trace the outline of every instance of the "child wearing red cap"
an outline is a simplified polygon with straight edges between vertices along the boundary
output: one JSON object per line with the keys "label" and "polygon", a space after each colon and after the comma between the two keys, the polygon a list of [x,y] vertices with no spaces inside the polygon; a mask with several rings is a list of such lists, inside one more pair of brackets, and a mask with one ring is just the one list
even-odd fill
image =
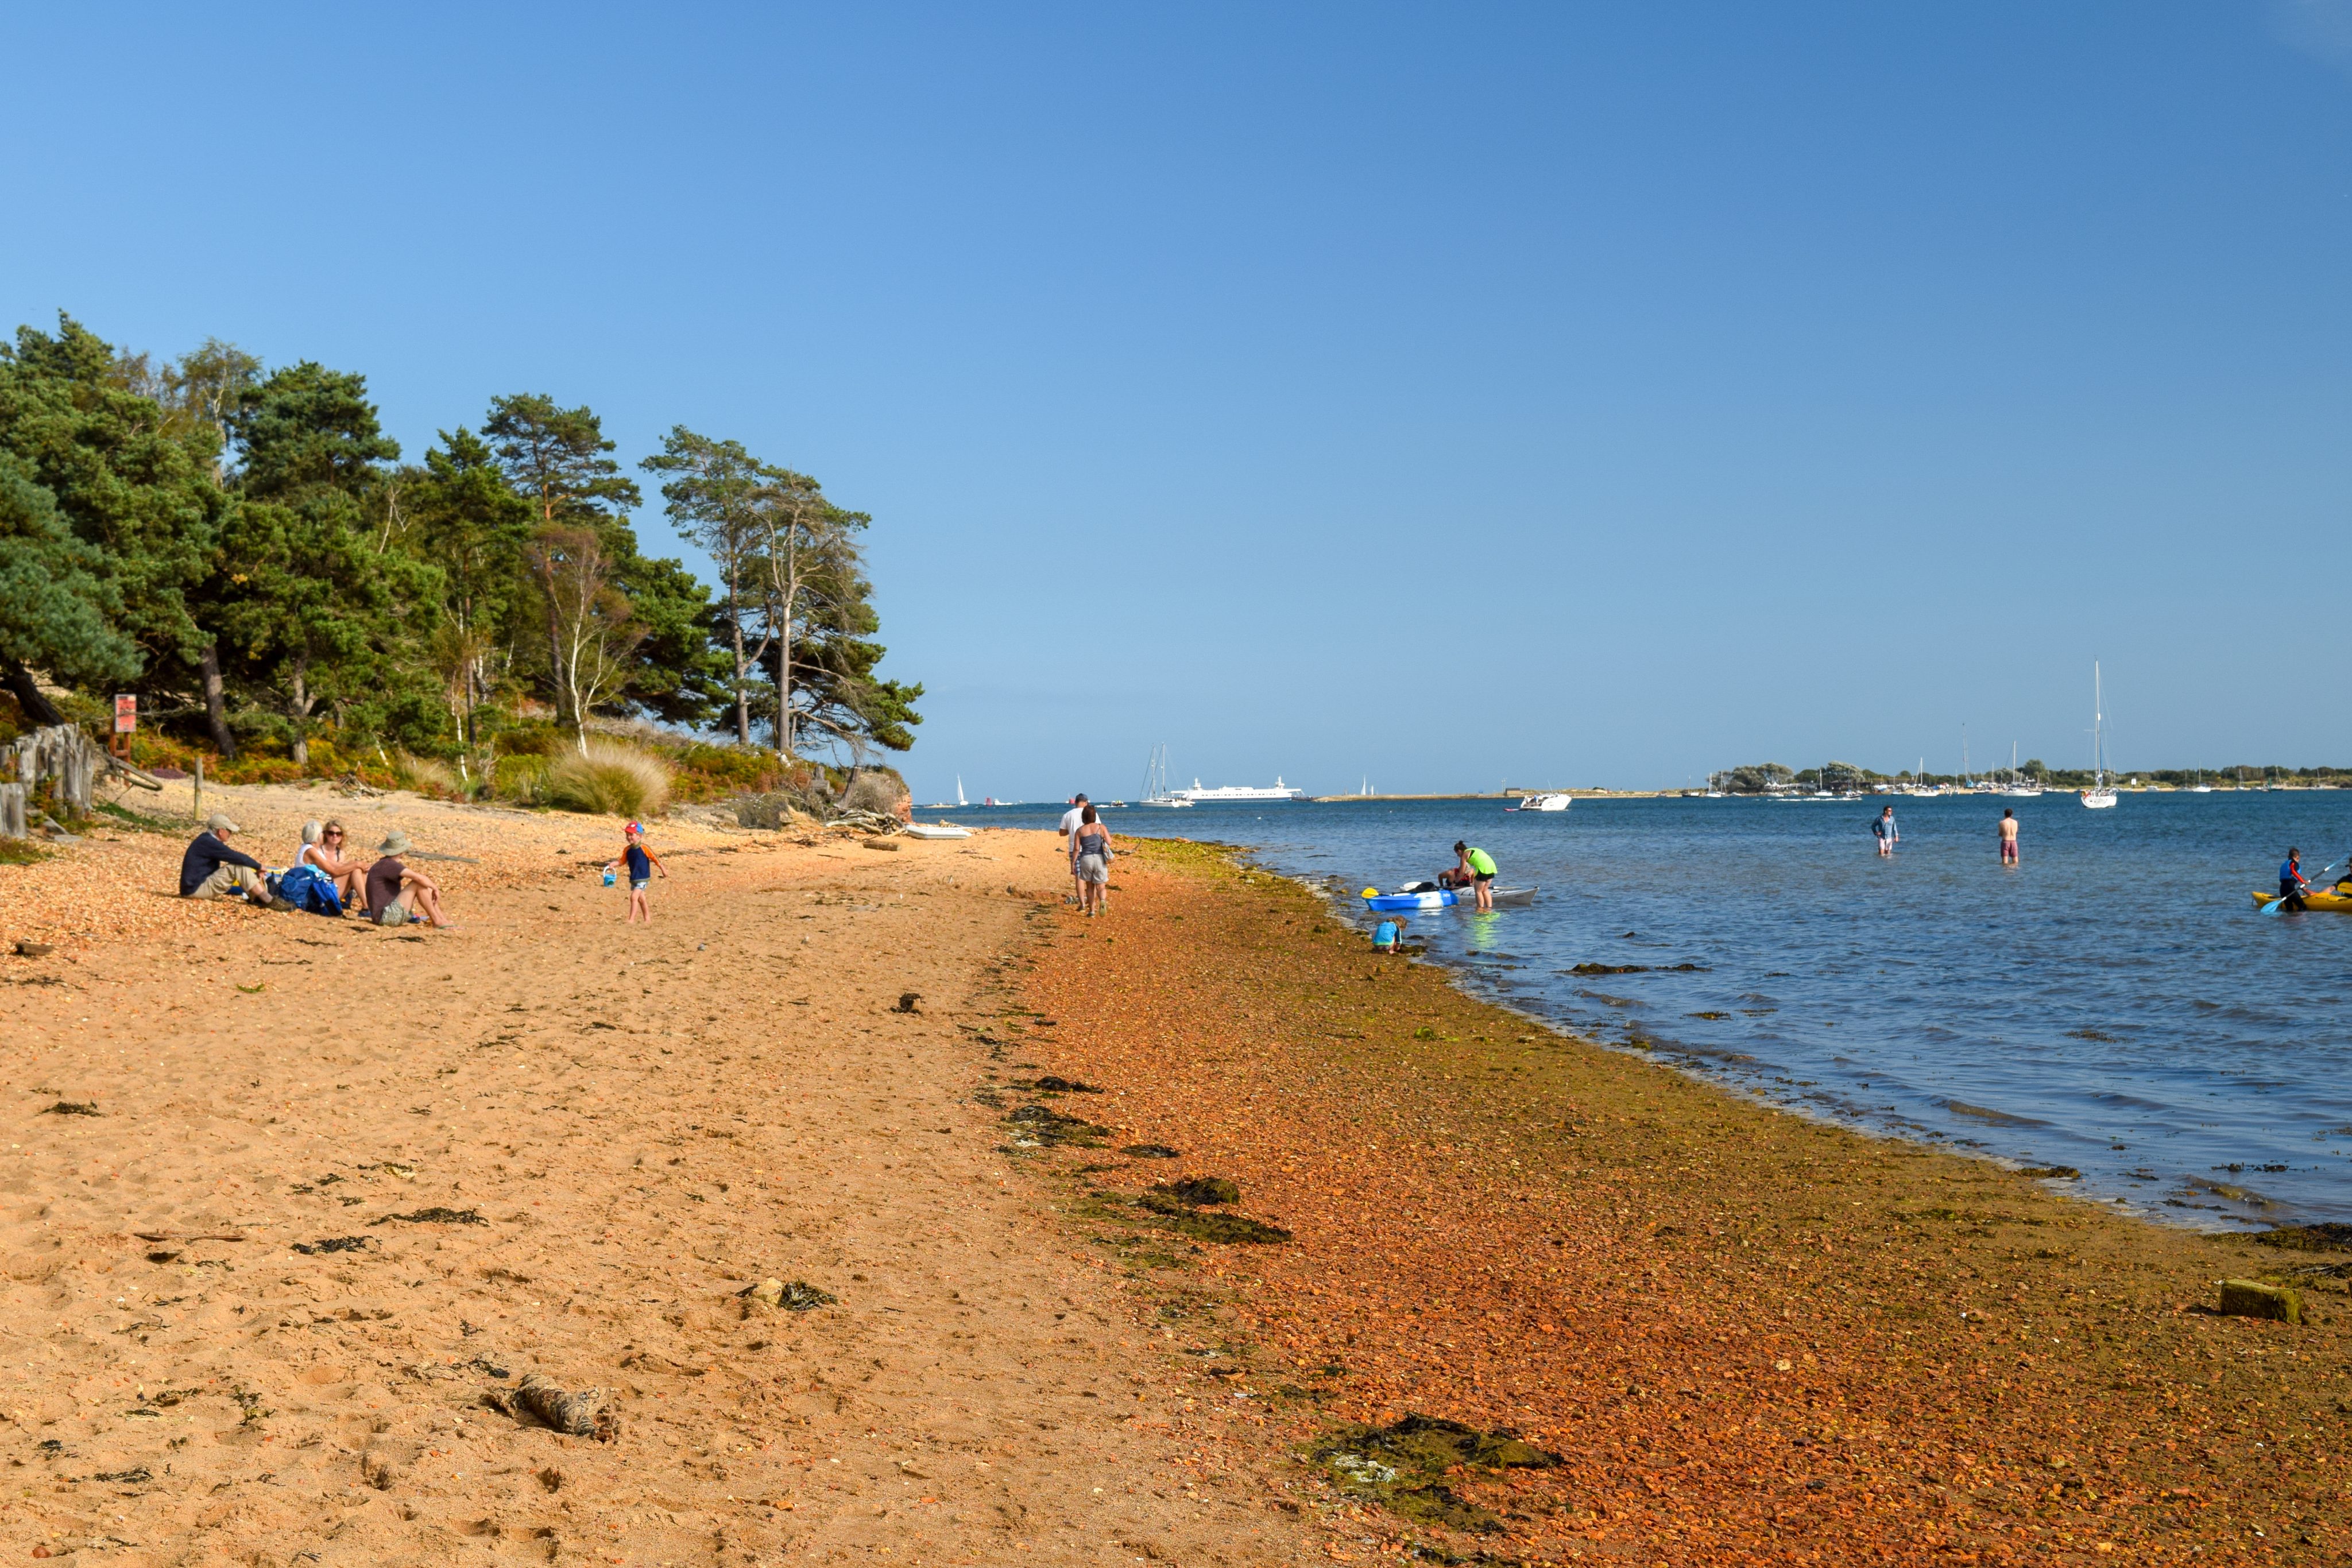
{"label": "child wearing red cap", "polygon": [[[646,846],[642,823],[633,821],[625,826],[625,851],[622,859],[626,863],[629,884],[629,903],[624,924],[641,920],[650,925],[650,917],[647,892],[652,876],[656,870],[665,880],[667,875],[666,868]],[[608,862],[607,870],[616,869],[621,862]]]}

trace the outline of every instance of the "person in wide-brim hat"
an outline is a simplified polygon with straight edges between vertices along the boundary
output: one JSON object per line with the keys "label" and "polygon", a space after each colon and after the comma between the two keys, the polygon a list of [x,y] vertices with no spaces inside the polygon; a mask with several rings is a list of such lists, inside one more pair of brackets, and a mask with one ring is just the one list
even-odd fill
{"label": "person in wide-brim hat", "polygon": [[379,859],[368,869],[364,885],[367,919],[382,926],[400,926],[420,920],[438,928],[451,925],[442,912],[437,884],[424,873],[408,867],[397,857],[411,852],[413,845],[405,833],[394,829],[378,847]]}

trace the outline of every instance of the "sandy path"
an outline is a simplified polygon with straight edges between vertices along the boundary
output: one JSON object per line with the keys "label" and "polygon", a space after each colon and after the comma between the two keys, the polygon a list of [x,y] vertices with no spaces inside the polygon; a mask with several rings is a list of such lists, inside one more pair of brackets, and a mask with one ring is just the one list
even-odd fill
{"label": "sandy path", "polygon": [[[1197,1467],[1177,1423],[1189,1385],[1138,1323],[1142,1306],[1013,1174],[996,1111],[971,1102],[987,1058],[971,1030],[997,1009],[995,967],[1023,946],[1061,872],[1049,840],[991,833],[963,844],[702,851],[673,860],[652,930],[628,929],[590,869],[446,877],[463,932],[422,935],[234,909],[192,910],[158,937],[6,962],[0,995],[0,1391],[13,1494],[0,1501],[0,1550],[95,1552],[110,1563],[436,1563],[468,1555],[624,1563],[732,1563],[872,1555],[902,1562],[1291,1562],[1306,1555],[1289,1516]],[[530,1372],[615,1393],[621,1435],[609,1445],[521,1423],[482,1404]],[[839,1303],[799,1313],[744,1306],[734,1293],[771,1275],[832,1291]],[[480,1223],[394,1219],[438,1207]],[[504,828],[511,862],[537,827]],[[95,1103],[97,1116],[49,1112],[60,1101]],[[105,852],[154,861],[162,844]]]}

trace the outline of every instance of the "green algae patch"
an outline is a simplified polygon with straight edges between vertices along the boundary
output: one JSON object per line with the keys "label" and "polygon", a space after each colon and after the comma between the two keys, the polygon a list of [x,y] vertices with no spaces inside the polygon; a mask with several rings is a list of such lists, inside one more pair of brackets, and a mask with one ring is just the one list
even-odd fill
{"label": "green algae patch", "polygon": [[1136,1199],[1137,1206],[1160,1218],[1170,1228],[1194,1239],[1224,1244],[1277,1244],[1292,1240],[1291,1231],[1234,1214],[1202,1211],[1169,1191],[1156,1189],[1145,1192]]}
{"label": "green algae patch", "polygon": [[1044,1105],[1034,1104],[1018,1108],[1003,1119],[1013,1129],[1013,1146],[1023,1149],[1062,1146],[1101,1147],[1111,1130],[1076,1117],[1061,1114]]}
{"label": "green algae patch", "polygon": [[2313,1225],[2279,1227],[2254,1234],[2248,1239],[2260,1244],[2294,1250],[2315,1251],[2352,1251],[2352,1224],[2324,1222]]}
{"label": "green algae patch", "polygon": [[1506,1432],[1485,1432],[1455,1421],[1410,1414],[1386,1427],[1351,1426],[1340,1428],[1308,1452],[1309,1460],[1323,1469],[1343,1491],[1379,1504],[1403,1518],[1460,1531],[1488,1533],[1501,1531],[1501,1521],[1489,1511],[1455,1494],[1445,1479],[1461,1468],[1498,1473],[1510,1469],[1553,1469],[1562,1462],[1559,1455],[1532,1446]]}

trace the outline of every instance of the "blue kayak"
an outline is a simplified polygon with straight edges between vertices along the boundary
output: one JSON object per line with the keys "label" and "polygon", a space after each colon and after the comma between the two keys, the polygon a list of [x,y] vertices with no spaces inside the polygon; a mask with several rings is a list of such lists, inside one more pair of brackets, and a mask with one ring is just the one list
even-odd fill
{"label": "blue kayak", "polygon": [[[1368,909],[1377,912],[1397,912],[1459,906],[1475,907],[1475,898],[1474,891],[1427,887],[1391,894],[1366,894],[1363,898]],[[1490,898],[1496,905],[1524,905],[1532,904],[1537,889],[1533,886],[1515,888],[1495,887]]]}

